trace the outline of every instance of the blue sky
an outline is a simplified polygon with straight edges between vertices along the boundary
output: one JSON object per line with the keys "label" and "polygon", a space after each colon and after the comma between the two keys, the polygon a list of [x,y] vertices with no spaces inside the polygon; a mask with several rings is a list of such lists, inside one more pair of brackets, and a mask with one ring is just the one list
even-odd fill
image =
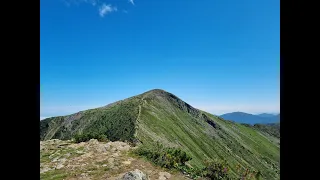
{"label": "blue sky", "polygon": [[40,9],[40,117],[48,117],[73,113],[78,111],[101,106],[156,88],[163,89],[174,94],[195,107],[219,115],[227,112],[240,111],[251,113],[259,113],[263,112],[276,113],[280,112],[280,15],[279,0],[182,0],[132,0],[40,0]]}

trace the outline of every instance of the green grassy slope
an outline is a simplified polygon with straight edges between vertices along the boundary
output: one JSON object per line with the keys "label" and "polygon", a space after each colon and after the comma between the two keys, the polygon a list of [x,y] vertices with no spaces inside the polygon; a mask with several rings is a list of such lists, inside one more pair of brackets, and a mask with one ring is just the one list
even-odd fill
{"label": "green grassy slope", "polygon": [[87,133],[94,132],[106,134],[108,138],[113,141],[118,140],[133,140],[134,135],[135,131],[135,125],[138,112],[138,106],[140,101],[137,97],[133,97],[113,104],[109,106],[83,111],[78,113],[63,117],[57,117],[45,119],[40,122],[40,140],[47,140],[55,138],[65,140],[70,139],[77,133],[85,132]]}
{"label": "green grassy slope", "polygon": [[[194,109],[187,104],[178,99],[178,100],[165,93],[156,93],[152,92],[143,96],[144,101],[142,105],[138,126],[138,137],[142,142],[159,141],[170,146],[179,146],[186,150],[193,158],[190,164],[198,167],[202,166],[202,161],[206,158],[213,158],[226,159],[235,173],[237,164],[255,169],[260,170],[267,179],[279,179],[279,169],[280,149],[278,145],[261,133],[250,127],[224,120],[205,112]],[[209,124],[206,120],[211,121],[215,123],[215,127]]]}
{"label": "green grassy slope", "polygon": [[109,106],[81,112],[70,116],[52,118],[41,121],[40,126],[40,139],[49,139],[54,138],[67,139],[77,132],[89,132],[96,131],[106,134],[109,139],[114,140],[131,140],[138,139],[144,144],[149,144],[153,142],[158,141],[168,146],[173,146],[180,147],[189,153],[193,158],[190,162],[191,166],[201,167],[204,159],[211,158],[226,159],[230,166],[233,173],[236,173],[236,165],[241,164],[239,165],[261,171],[264,179],[280,179],[279,175],[280,167],[280,145],[270,136],[254,128],[224,120],[218,117],[196,109],[184,102],[174,95],[161,90],[154,90],[142,94],[113,104]]}
{"label": "green grassy slope", "polygon": [[255,123],[254,128],[262,132],[266,133],[271,136],[273,136],[277,138],[280,138],[280,124],[278,121],[278,123],[262,124],[256,124]]}

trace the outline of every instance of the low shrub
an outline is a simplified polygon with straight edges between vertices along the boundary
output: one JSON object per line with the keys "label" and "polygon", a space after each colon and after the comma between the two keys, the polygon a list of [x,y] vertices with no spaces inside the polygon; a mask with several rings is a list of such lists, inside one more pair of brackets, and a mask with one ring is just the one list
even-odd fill
{"label": "low shrub", "polygon": [[91,139],[97,139],[99,141],[104,142],[108,141],[107,137],[103,134],[93,133],[85,133],[79,134],[79,133],[75,135],[74,136],[73,138],[76,143],[85,142],[89,141]]}
{"label": "low shrub", "polygon": [[236,167],[237,173],[239,174],[239,178],[237,179],[242,180],[260,180],[262,177],[262,175],[260,171],[257,171],[250,169],[239,166],[241,165],[239,163]]}
{"label": "low shrub", "polygon": [[225,161],[211,160],[206,160],[205,162],[204,160],[205,168],[202,169],[202,173],[203,177],[205,177],[214,180],[229,180],[231,179],[228,173],[229,170],[228,165]]}
{"label": "low shrub", "polygon": [[213,180],[233,180],[231,179],[240,180],[255,180],[260,179],[262,175],[261,175],[260,171],[256,172],[256,171],[244,168],[239,165],[237,167],[237,172],[238,176],[237,178],[230,176],[229,171],[229,167],[226,161],[222,161],[215,159],[208,159],[204,161],[204,168],[194,168],[188,166],[184,163],[193,159],[185,152],[179,149],[170,147],[164,147],[162,144],[156,143],[157,144],[152,146],[140,145],[133,153],[137,155],[144,157],[149,160],[155,164],[169,169],[173,168],[179,170],[184,174],[188,174],[191,178],[195,179],[202,178]]}
{"label": "low shrub", "polygon": [[141,145],[139,148],[135,150],[135,154],[142,156],[146,158],[151,161],[157,165],[170,169],[172,168],[176,168],[180,166],[185,166],[185,162],[186,162],[192,159],[187,153],[177,148],[168,147],[164,147],[164,146],[158,143],[154,146],[155,147]]}

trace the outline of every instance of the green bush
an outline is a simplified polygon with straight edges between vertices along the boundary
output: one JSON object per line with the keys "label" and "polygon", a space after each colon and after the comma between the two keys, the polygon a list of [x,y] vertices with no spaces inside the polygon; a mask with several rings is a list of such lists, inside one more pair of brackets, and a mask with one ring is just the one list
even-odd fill
{"label": "green bush", "polygon": [[260,180],[262,177],[262,175],[260,171],[257,171],[250,169],[239,166],[241,165],[239,163],[236,167],[237,172],[239,175],[238,179],[241,180]]}
{"label": "green bush", "polygon": [[106,136],[104,134],[92,133],[84,133],[82,134],[78,134],[74,135],[74,141],[77,143],[90,141],[88,140],[92,139],[97,139],[99,141],[103,142],[108,141]]}
{"label": "green bush", "polygon": [[184,174],[188,174],[191,178],[196,179],[200,178],[201,177],[205,177],[204,174],[204,173],[203,169],[198,168],[194,167],[196,168],[192,168],[187,166],[178,166],[177,169],[181,171]]}
{"label": "green bush", "polygon": [[217,160],[205,160],[204,163],[205,167],[201,168],[193,168],[186,166],[180,166],[177,168],[185,174],[188,174],[191,178],[195,179],[202,178],[214,180],[229,180],[233,179],[229,176],[229,170],[228,166],[226,162],[222,162]]}
{"label": "green bush", "polygon": [[[156,144],[147,146],[143,145],[140,146],[133,152],[138,155],[146,158],[157,165],[170,169],[173,168],[178,170],[185,174],[188,174],[192,179],[203,178],[213,180],[231,180],[235,177],[231,177],[229,173],[229,167],[226,161],[220,161],[216,159],[215,160],[209,159],[204,161],[204,168],[194,168],[186,166],[185,162],[190,161],[192,158],[188,154],[181,150],[176,148],[169,147],[165,147],[161,144],[157,143]],[[262,175],[258,170],[258,172],[244,168],[239,165],[237,167],[238,174],[239,176],[235,179],[244,180],[260,179]]]}
{"label": "green bush", "polygon": [[229,180],[231,179],[228,173],[229,170],[228,165],[225,161],[211,160],[207,160],[203,162],[205,166],[201,171],[202,178],[203,177],[205,177],[209,179],[216,180]]}
{"label": "green bush", "polygon": [[205,166],[203,169],[197,168],[193,168],[186,166],[185,162],[190,161],[192,158],[185,152],[179,149],[170,147],[165,147],[161,144],[157,143],[152,146],[141,145],[133,152],[138,155],[146,158],[157,165],[170,169],[173,168],[179,170],[185,174],[188,174],[190,177],[195,178],[203,177],[204,178],[218,180],[229,180],[231,179],[228,174],[228,168],[226,163],[222,163],[217,161],[209,160],[204,162]]}
{"label": "green bush", "polygon": [[192,159],[187,153],[179,149],[170,147],[163,147],[161,144],[157,143],[156,146],[152,147],[148,147],[143,145],[136,149],[135,153],[140,156],[142,156],[146,158],[156,164],[162,167],[168,168],[168,169],[180,167],[178,166],[184,166],[186,162]]}

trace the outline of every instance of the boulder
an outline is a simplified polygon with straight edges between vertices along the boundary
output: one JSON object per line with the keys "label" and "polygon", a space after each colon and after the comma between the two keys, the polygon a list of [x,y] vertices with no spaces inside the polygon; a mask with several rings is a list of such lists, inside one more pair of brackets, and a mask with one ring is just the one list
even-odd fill
{"label": "boulder", "polygon": [[137,169],[136,170],[125,173],[121,179],[119,180],[148,180],[148,177],[141,171]]}

